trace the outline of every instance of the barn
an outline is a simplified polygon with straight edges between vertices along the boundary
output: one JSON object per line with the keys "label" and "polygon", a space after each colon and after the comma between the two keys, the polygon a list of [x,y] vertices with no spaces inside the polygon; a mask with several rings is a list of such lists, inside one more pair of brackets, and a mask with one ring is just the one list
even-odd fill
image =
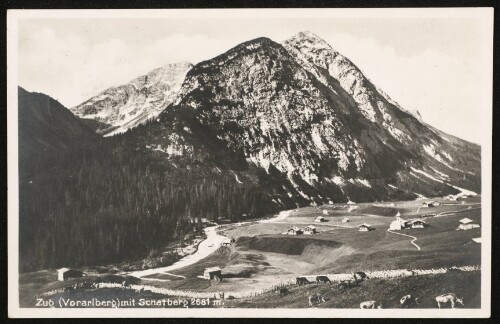
{"label": "barn", "polygon": [[326,222],[326,219],[322,216],[317,216],[314,221],[315,222],[317,223],[322,222]]}
{"label": "barn", "polygon": [[305,227],[303,232],[308,235],[317,234],[316,227],[315,227],[311,225],[310,225],[306,227]]}
{"label": "barn", "polygon": [[365,223],[358,225],[358,227],[360,232],[365,232],[369,231],[373,229],[371,225],[366,223]]}
{"label": "barn", "polygon": [[62,268],[57,270],[58,276],[58,281],[63,281],[67,280],[71,278],[77,278],[85,276],[85,273],[82,272],[77,270],[66,268]]}
{"label": "barn", "polygon": [[204,270],[203,278],[206,279],[210,280],[215,279],[213,280],[220,281],[222,278],[222,272],[220,267],[209,267]]}
{"label": "barn", "polygon": [[467,230],[480,227],[480,225],[479,223],[468,218],[463,218],[465,219],[462,219],[458,222],[460,223],[458,229],[463,230]]}

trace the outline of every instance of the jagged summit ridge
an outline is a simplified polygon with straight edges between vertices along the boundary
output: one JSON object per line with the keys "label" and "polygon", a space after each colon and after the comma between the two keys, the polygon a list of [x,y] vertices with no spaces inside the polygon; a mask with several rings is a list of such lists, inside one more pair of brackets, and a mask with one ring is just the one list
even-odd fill
{"label": "jagged summit ridge", "polygon": [[75,107],[70,110],[77,116],[81,118],[94,120],[104,125],[96,131],[106,136],[113,135],[124,132],[145,122],[146,120],[154,118],[171,103],[176,99],[179,90],[187,72],[191,69],[193,65],[187,62],[181,62],[164,66],[153,70],[142,76],[135,78],[128,83],[120,86],[110,88],[105,90],[94,97]]}

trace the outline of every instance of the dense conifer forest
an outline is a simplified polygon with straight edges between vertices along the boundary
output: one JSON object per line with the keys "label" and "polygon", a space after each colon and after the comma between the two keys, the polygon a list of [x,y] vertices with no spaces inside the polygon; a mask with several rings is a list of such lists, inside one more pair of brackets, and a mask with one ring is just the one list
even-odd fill
{"label": "dense conifer forest", "polygon": [[243,214],[262,215],[270,209],[263,192],[251,184],[240,184],[235,181],[234,175],[213,175],[209,169],[177,168],[154,157],[132,150],[114,146],[114,141],[108,141],[91,146],[85,146],[58,156],[42,159],[32,159],[20,168],[20,237],[21,271],[68,266],[92,265],[141,258],[171,241],[181,238],[197,224],[192,222],[203,217],[213,220],[222,218],[237,219]]}

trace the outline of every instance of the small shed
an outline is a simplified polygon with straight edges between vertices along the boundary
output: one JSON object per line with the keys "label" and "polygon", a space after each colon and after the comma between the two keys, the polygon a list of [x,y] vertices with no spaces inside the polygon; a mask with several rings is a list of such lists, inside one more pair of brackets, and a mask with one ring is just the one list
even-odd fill
{"label": "small shed", "polygon": [[322,222],[326,222],[326,219],[322,216],[317,216],[314,221],[314,222],[318,223]]}
{"label": "small shed", "polygon": [[222,246],[230,246],[232,244],[232,240],[228,238],[224,239],[222,242]]}
{"label": "small shed", "polygon": [[203,278],[210,280],[215,279],[213,280],[220,281],[222,278],[222,272],[220,267],[209,267],[204,270]]}
{"label": "small shed", "polygon": [[362,232],[366,232],[372,230],[372,226],[370,224],[364,223],[359,225],[358,224],[359,231]]}
{"label": "small shed", "polygon": [[342,219],[342,223],[347,223],[351,220],[349,218],[345,217]]}
{"label": "small shed", "polygon": [[67,280],[71,278],[77,278],[85,276],[86,275],[82,272],[77,270],[66,268],[62,268],[57,270],[58,276],[58,281],[63,281]]}
{"label": "small shed", "polygon": [[411,228],[424,228],[428,225],[427,224],[424,220],[418,219],[413,221],[409,224],[411,224]]}
{"label": "small shed", "polygon": [[317,231],[315,226],[310,225],[306,227],[305,227],[303,232],[308,235],[317,234]]}
{"label": "small shed", "polygon": [[480,227],[480,225],[479,223],[468,218],[463,218],[465,219],[462,219],[458,222],[460,223],[458,229],[463,230],[467,230]]}

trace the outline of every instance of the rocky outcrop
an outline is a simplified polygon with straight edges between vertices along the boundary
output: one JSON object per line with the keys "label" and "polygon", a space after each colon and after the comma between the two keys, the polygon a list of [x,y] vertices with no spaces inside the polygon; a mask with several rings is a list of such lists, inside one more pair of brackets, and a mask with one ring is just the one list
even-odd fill
{"label": "rocky outcrop", "polygon": [[124,132],[145,122],[150,119],[153,119],[175,99],[186,74],[186,73],[193,65],[189,63],[178,63],[167,65],[149,72],[145,75],[138,77],[124,85],[107,89],[96,96],[71,109],[74,114],[80,118],[89,119],[100,122],[95,131],[106,136],[113,135]]}

